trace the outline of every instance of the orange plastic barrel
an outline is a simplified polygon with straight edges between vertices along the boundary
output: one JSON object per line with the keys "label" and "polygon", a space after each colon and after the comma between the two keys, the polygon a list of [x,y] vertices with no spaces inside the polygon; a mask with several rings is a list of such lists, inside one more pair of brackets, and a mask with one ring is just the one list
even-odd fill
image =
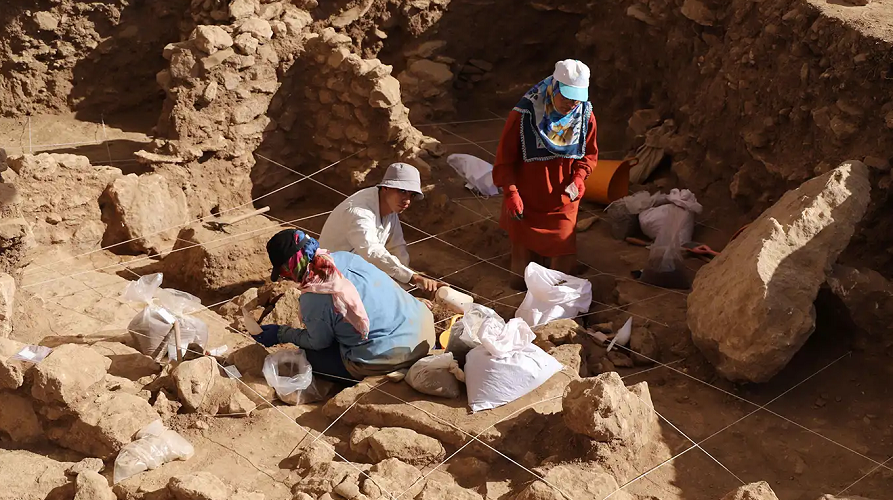
{"label": "orange plastic barrel", "polygon": [[628,195],[629,189],[629,178],[630,168],[639,162],[634,158],[624,160],[607,160],[599,159],[595,168],[592,173],[585,181],[586,188],[583,198],[598,203],[606,205]]}

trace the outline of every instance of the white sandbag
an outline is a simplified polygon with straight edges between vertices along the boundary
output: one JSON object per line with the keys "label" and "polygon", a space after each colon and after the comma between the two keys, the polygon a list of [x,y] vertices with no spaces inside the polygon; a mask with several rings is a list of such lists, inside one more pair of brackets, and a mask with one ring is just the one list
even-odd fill
{"label": "white sandbag", "polygon": [[681,214],[675,208],[683,210],[687,212],[684,223],[678,224],[678,220],[672,221],[680,231],[680,240],[682,244],[690,242],[693,234],[695,214],[699,214],[703,209],[693,193],[686,189],[681,190],[673,188],[669,194],[656,193],[652,196],[653,207],[643,211],[639,215],[639,221],[642,232],[654,241],[660,232],[661,228],[666,226],[670,218],[682,218]]}
{"label": "white sandbag", "polygon": [[463,154],[453,154],[447,157],[448,164],[460,175],[467,180],[466,187],[469,189],[474,190],[486,196],[495,196],[500,192],[493,182],[492,175],[493,165],[481,159],[471,155]]}
{"label": "white sandbag", "polygon": [[588,311],[592,301],[591,283],[587,280],[575,277],[543,267],[535,263],[530,263],[525,270],[525,281],[528,291],[523,302],[516,312],[515,317],[524,319],[527,324],[534,327],[545,324],[557,319],[571,318]]}
{"label": "white sandbag", "polygon": [[163,273],[154,273],[142,277],[137,281],[129,283],[122,295],[123,300],[147,304],[129,323],[128,329],[139,351],[156,359],[160,358],[167,347],[171,360],[176,357],[173,335],[165,342],[175,322],[179,320],[181,328],[181,351],[191,343],[196,343],[203,347],[207,344],[209,333],[207,325],[201,320],[189,315],[203,309],[200,299],[190,294],[177,290],[160,288],[163,278]]}
{"label": "white sandbag", "polygon": [[113,480],[114,484],[147,470],[153,470],[166,463],[176,460],[187,460],[194,455],[194,447],[184,438],[175,431],[166,428],[160,420],[155,420],[137,433],[136,440],[124,446],[119,453],[114,464]]}
{"label": "white sandbag", "polygon": [[520,398],[533,391],[562,369],[562,365],[557,360],[534,344],[529,344],[521,349],[513,351],[507,355],[499,357],[493,355],[483,346],[475,348],[468,354],[465,368],[466,386],[470,409],[474,412],[495,408],[507,404]]}
{"label": "white sandbag", "polygon": [[452,327],[448,343],[446,347],[446,352],[452,353],[454,358],[459,364],[459,366],[463,366],[465,362],[465,358],[468,352],[481,344],[480,335],[481,330],[489,320],[500,322],[504,325],[504,321],[494,310],[479,304],[471,304],[467,312]]}
{"label": "white sandbag", "polygon": [[459,381],[454,373],[457,369],[461,373],[457,363],[454,359],[452,352],[438,355],[424,357],[413,364],[406,375],[405,380],[410,387],[424,394],[454,399],[461,396],[461,387]]}

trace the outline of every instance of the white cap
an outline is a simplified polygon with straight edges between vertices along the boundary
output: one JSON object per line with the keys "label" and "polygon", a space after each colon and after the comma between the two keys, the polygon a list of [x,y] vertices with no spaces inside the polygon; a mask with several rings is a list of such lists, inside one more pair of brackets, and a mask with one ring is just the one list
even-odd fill
{"label": "white cap", "polygon": [[386,187],[403,190],[415,193],[417,201],[425,197],[421,189],[420,176],[418,171],[414,166],[404,163],[397,162],[390,165],[387,170],[382,180],[377,186],[380,187]]}
{"label": "white cap", "polygon": [[569,59],[557,62],[552,77],[560,83],[559,89],[564,96],[570,99],[581,101],[588,101],[588,91],[590,75],[590,68],[579,60]]}

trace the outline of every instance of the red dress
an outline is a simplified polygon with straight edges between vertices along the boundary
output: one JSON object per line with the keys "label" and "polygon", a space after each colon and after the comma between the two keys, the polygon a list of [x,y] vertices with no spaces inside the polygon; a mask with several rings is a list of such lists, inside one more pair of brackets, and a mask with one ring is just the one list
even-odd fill
{"label": "red dress", "polygon": [[520,130],[522,114],[513,110],[510,114],[502,132],[493,171],[494,184],[505,189],[512,184],[516,186],[523,203],[523,219],[515,220],[503,211],[500,220],[500,226],[507,231],[512,242],[520,245],[543,257],[557,257],[576,253],[576,240],[575,229],[579,200],[571,202],[565,191],[575,171],[582,170],[586,178],[596,166],[598,158],[596,120],[590,113],[586,142],[586,154],[582,159],[556,158],[545,161],[524,162],[522,152]]}

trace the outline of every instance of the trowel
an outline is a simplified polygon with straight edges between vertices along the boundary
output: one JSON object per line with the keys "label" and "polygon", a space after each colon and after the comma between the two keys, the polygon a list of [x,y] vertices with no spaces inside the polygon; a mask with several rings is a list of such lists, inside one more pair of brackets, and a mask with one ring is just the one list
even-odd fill
{"label": "trowel", "polygon": [[626,345],[629,341],[631,336],[631,326],[632,318],[630,317],[617,333],[610,343],[607,348],[607,352],[610,352],[613,347],[615,343],[622,346]]}

